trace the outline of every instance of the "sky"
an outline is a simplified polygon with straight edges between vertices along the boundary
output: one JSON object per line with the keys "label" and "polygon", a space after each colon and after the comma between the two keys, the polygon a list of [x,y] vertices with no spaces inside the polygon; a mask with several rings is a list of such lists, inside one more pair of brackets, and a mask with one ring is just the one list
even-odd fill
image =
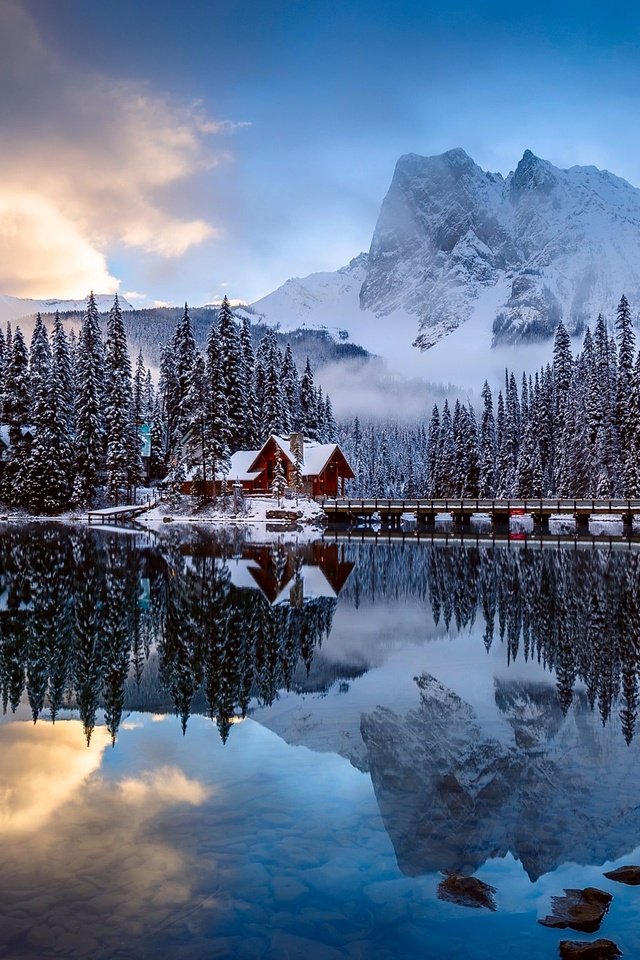
{"label": "sky", "polygon": [[0,294],[39,297],[76,297],[118,290],[138,306],[188,301],[195,306],[228,297],[252,302],[291,277],[340,267],[367,247],[398,156],[411,152],[430,155],[461,145],[483,168],[508,174],[526,148],[560,166],[594,163],[640,186],[640,131],[637,121],[640,92],[640,6],[631,3],[541,2],[526,5],[482,0],[330,0],[108,0],[0,0]]}

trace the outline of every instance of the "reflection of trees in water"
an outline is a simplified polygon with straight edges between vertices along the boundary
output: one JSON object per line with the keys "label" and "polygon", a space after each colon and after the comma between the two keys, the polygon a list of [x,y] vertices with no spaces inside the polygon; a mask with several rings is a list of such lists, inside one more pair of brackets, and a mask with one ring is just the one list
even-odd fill
{"label": "reflection of trees in water", "polygon": [[[107,727],[114,741],[122,719],[127,678],[140,684],[152,644],[158,651],[160,678],[185,729],[196,693],[203,690],[208,711],[226,741],[233,716],[245,715],[252,696],[269,705],[282,687],[289,688],[299,660],[309,669],[314,650],[331,628],[336,598],[301,599],[295,558],[287,558],[292,572],[290,601],[272,605],[259,589],[238,589],[232,582],[227,564],[212,555],[184,556],[178,543],[141,549],[131,539],[60,527],[27,526],[13,528],[0,538],[0,692],[4,711],[15,711],[26,690],[34,721],[47,708],[54,720],[64,706],[77,706],[88,740],[102,706]],[[278,589],[283,559],[276,551],[272,558]]]}
{"label": "reflection of trees in water", "polygon": [[350,548],[358,562],[343,596],[354,603],[420,598],[429,603],[436,623],[459,630],[470,627],[478,616],[484,621],[484,643],[488,650],[497,635],[505,645],[508,661],[536,659],[556,673],[559,702],[565,713],[572,702],[576,683],[583,683],[590,706],[598,709],[604,724],[617,700],[620,704],[620,716],[625,737],[629,743],[634,735],[638,706],[638,676],[640,669],[640,556],[636,553],[600,550],[558,551],[493,548],[366,544]]}
{"label": "reflection of trees in water", "polygon": [[[4,710],[16,710],[25,690],[34,720],[47,708],[54,720],[63,706],[77,706],[88,738],[103,707],[107,726],[114,739],[123,715],[126,683],[141,684],[150,650],[156,648],[161,688],[166,691],[185,729],[195,698],[202,699],[225,740],[234,715],[245,716],[252,697],[269,706],[282,688],[290,689],[299,662],[310,668],[315,650],[331,627],[336,597],[303,598],[300,552],[293,549],[251,547],[251,560],[257,578],[255,589],[237,587],[224,556],[238,555],[238,544],[189,543],[178,537],[160,545],[140,547],[130,538],[61,527],[29,525],[9,528],[0,538],[0,694]],[[421,600],[430,605],[436,622],[464,630],[480,617],[487,649],[497,635],[505,645],[508,660],[536,658],[556,673],[559,703],[566,713],[579,682],[605,722],[618,701],[624,734],[630,742],[636,725],[640,660],[640,556],[634,553],[595,551],[564,552],[430,546],[363,544],[330,556],[323,545],[305,561],[319,565],[347,602]]]}

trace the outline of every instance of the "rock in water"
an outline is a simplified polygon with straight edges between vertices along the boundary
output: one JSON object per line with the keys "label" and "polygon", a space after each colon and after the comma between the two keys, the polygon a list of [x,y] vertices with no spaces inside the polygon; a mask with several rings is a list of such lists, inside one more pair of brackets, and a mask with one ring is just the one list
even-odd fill
{"label": "rock in water", "polygon": [[568,928],[583,932],[592,933],[598,930],[613,898],[610,894],[595,888],[588,887],[583,890],[573,889],[564,889],[565,897],[552,897],[552,914],[537,922],[548,927],[563,929]]}
{"label": "rock in water", "polygon": [[640,885],[640,866],[634,865],[626,865],[611,871],[603,873],[605,877],[611,880],[629,885]]}
{"label": "rock in water", "polygon": [[560,946],[560,955],[563,960],[613,960],[623,955],[614,942],[606,939],[600,939],[590,943],[571,941],[561,941]]}
{"label": "rock in water", "polygon": [[438,887],[437,895],[440,900],[453,902],[459,905],[475,908],[486,908],[495,912],[496,906],[493,894],[497,892],[495,888],[474,877],[469,877],[456,874],[448,874]]}

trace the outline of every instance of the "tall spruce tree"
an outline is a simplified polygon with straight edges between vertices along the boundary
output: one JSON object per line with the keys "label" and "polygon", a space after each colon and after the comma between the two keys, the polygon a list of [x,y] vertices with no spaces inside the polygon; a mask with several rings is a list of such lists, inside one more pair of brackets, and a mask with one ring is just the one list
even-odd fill
{"label": "tall spruce tree", "polygon": [[218,316],[218,327],[222,365],[227,391],[227,405],[229,429],[229,443],[232,453],[241,448],[247,437],[245,427],[247,396],[247,386],[245,374],[245,363],[239,334],[228,299],[225,294]]}
{"label": "tall spruce tree", "polygon": [[491,498],[495,495],[496,465],[497,452],[496,445],[496,430],[493,406],[493,397],[487,381],[485,380],[482,392],[483,407],[480,430],[479,477],[479,496],[483,498]]}
{"label": "tall spruce tree", "polygon": [[75,475],[73,495],[74,502],[79,505],[90,505],[95,498],[104,461],[104,352],[101,335],[98,311],[93,292],[88,299],[78,342],[76,394],[75,453]]}
{"label": "tall spruce tree", "polygon": [[301,432],[310,439],[317,439],[318,423],[316,404],[316,398],[313,374],[309,357],[307,357],[304,371],[300,381],[300,392],[299,399],[300,419],[299,423]]}
{"label": "tall spruce tree", "polygon": [[141,472],[140,451],[134,402],[131,366],[127,346],[127,339],[117,293],[107,321],[107,335],[105,351],[105,392],[104,399],[106,431],[106,483],[108,495],[118,504],[123,490],[136,486]]}

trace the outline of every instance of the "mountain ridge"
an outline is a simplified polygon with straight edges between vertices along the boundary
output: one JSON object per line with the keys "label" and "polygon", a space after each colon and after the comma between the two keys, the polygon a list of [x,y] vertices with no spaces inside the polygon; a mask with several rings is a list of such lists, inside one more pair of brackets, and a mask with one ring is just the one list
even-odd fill
{"label": "mountain ridge", "polygon": [[[623,292],[633,305],[640,300],[640,190],[607,170],[577,165],[562,169],[526,150],[514,170],[507,175],[485,171],[460,147],[425,158],[412,152],[399,157],[377,220],[369,250],[338,270],[293,279],[253,304],[255,311],[282,327],[302,325],[342,329],[368,349],[385,356],[386,342],[402,337],[405,355],[433,348],[476,315],[479,304],[492,303],[480,319],[487,348],[537,343],[550,339],[560,318],[575,337],[602,312],[611,315]],[[391,353],[400,355],[399,344],[391,344]]]}

